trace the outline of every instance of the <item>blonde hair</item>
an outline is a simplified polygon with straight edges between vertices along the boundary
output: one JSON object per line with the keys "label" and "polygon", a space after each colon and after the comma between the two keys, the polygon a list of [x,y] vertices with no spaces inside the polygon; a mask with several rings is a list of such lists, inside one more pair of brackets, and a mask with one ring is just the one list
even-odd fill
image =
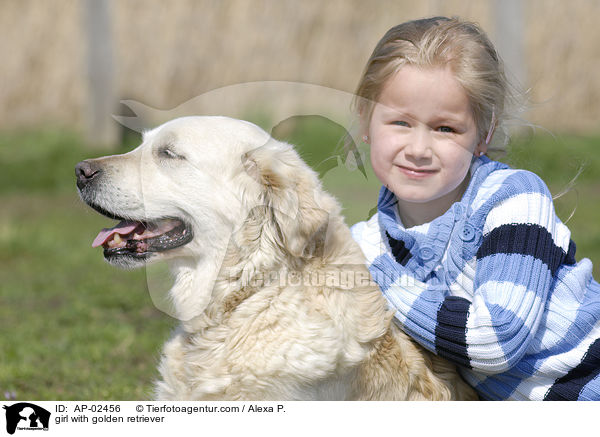
{"label": "blonde hair", "polygon": [[506,110],[508,102],[511,98],[510,88],[504,72],[503,64],[489,38],[476,24],[459,20],[458,18],[435,17],[407,22],[391,28],[378,43],[367,63],[358,86],[353,104],[354,109],[359,115],[364,124],[368,125],[375,105],[386,82],[404,65],[410,65],[422,67],[449,67],[458,81],[464,89],[470,101],[480,141],[485,140],[493,121],[497,124],[493,143],[501,149],[506,145],[507,139],[504,123],[507,117]]}

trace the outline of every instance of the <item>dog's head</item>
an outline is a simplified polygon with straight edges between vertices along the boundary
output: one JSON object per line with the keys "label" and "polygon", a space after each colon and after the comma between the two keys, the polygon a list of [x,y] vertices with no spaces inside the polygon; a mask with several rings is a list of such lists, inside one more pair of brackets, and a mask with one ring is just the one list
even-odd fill
{"label": "dog's head", "polygon": [[[116,226],[102,230],[92,245],[103,248],[105,260],[122,267],[136,267],[157,259],[217,257],[224,251],[232,234],[245,226],[260,236],[269,236],[281,250],[293,256],[310,256],[316,252],[315,235],[326,226],[329,214],[339,209],[336,202],[321,191],[316,174],[304,163],[290,145],[274,140],[264,131],[251,123],[223,117],[185,117],[168,122],[144,134],[142,144],[130,153],[82,161],[76,167],[77,185],[81,198],[96,211],[119,222]],[[253,237],[248,235],[248,245]]]}

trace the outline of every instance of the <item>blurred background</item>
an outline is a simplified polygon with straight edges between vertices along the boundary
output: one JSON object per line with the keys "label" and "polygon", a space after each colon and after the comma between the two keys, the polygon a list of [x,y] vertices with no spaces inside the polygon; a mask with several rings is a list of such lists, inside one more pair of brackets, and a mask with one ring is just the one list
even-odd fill
{"label": "blurred background", "polygon": [[[81,204],[77,196],[73,168],[82,159],[129,150],[139,142],[139,131],[180,114],[225,114],[249,119],[296,145],[304,157],[320,174],[327,188],[342,201],[348,224],[366,219],[375,205],[378,186],[367,161],[364,174],[356,169],[356,162],[340,152],[340,143],[351,123],[348,105],[363,68],[376,43],[390,27],[407,20],[436,15],[458,16],[479,23],[494,41],[514,82],[527,92],[529,107],[502,160],[538,173],[558,197],[556,205],[559,216],[570,228],[578,248],[577,259],[588,256],[595,264],[595,276],[600,278],[600,152],[600,25],[600,0],[368,0],[279,0],[0,0],[0,271],[0,399],[138,399],[150,397],[159,349],[176,322],[155,307],[146,271],[119,271],[103,263],[101,251],[89,247],[98,230],[111,224]],[[364,145],[356,144],[363,157],[369,154]]]}

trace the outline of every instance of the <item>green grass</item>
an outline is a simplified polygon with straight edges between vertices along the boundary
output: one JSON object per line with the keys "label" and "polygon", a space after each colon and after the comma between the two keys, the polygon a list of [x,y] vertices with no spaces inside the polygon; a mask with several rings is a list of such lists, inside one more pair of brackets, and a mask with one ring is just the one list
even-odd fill
{"label": "green grass", "polygon": [[[14,392],[19,400],[116,399],[129,400],[149,397],[161,346],[177,322],[155,307],[151,295],[156,292],[145,270],[123,271],[107,265],[102,259],[101,250],[89,247],[96,233],[110,222],[82,204],[76,195],[73,167],[79,160],[101,154],[87,152],[77,134],[57,129],[41,129],[36,132],[0,132],[0,324],[0,399],[5,392]],[[507,158],[513,164],[535,171],[546,180],[554,193],[561,191],[584,163],[584,169],[573,190],[556,201],[558,213],[565,221],[575,208],[575,213],[568,223],[578,247],[578,259],[589,256],[595,264],[595,276],[600,278],[600,227],[599,220],[600,156],[595,152],[599,139],[568,136],[557,139],[541,136],[518,141]],[[366,177],[346,160],[339,145],[343,132],[340,127],[318,118],[304,118],[279,131],[280,137],[297,144],[303,157],[321,174],[325,187],[341,200],[348,223],[364,220],[375,205],[379,185],[366,162]],[[366,157],[366,150],[356,145]],[[121,151],[131,148],[132,142]]]}
{"label": "green grass", "polygon": [[95,231],[106,225],[107,221],[84,208],[74,195],[48,193],[31,195],[11,194],[2,196],[3,210],[1,214],[0,261],[2,265],[0,287],[0,331],[0,393],[13,390],[20,399],[128,399],[147,398],[151,381],[154,375],[159,343],[167,338],[172,320],[154,308],[148,294],[144,270],[126,272],[112,268],[102,261],[101,252],[89,247]]}
{"label": "green grass", "polygon": [[100,250],[90,248],[96,232],[111,223],[79,202],[74,185],[74,164],[89,155],[76,135],[64,131],[45,130],[36,132],[0,134],[0,153],[2,168],[0,175],[0,322],[0,398],[7,392],[14,392],[18,399],[57,400],[80,399],[141,399],[150,397],[160,344],[166,340],[174,323],[172,319],[155,308],[150,297],[144,270],[124,271],[113,268],[104,262]]}

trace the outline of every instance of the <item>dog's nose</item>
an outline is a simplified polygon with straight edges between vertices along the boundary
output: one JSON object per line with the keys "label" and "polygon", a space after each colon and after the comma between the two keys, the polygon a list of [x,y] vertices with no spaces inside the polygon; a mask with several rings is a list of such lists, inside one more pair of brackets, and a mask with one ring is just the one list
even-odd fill
{"label": "dog's nose", "polygon": [[89,183],[100,175],[102,171],[100,167],[96,164],[90,161],[82,161],[77,164],[75,168],[75,172],[77,181],[77,188],[82,189]]}

